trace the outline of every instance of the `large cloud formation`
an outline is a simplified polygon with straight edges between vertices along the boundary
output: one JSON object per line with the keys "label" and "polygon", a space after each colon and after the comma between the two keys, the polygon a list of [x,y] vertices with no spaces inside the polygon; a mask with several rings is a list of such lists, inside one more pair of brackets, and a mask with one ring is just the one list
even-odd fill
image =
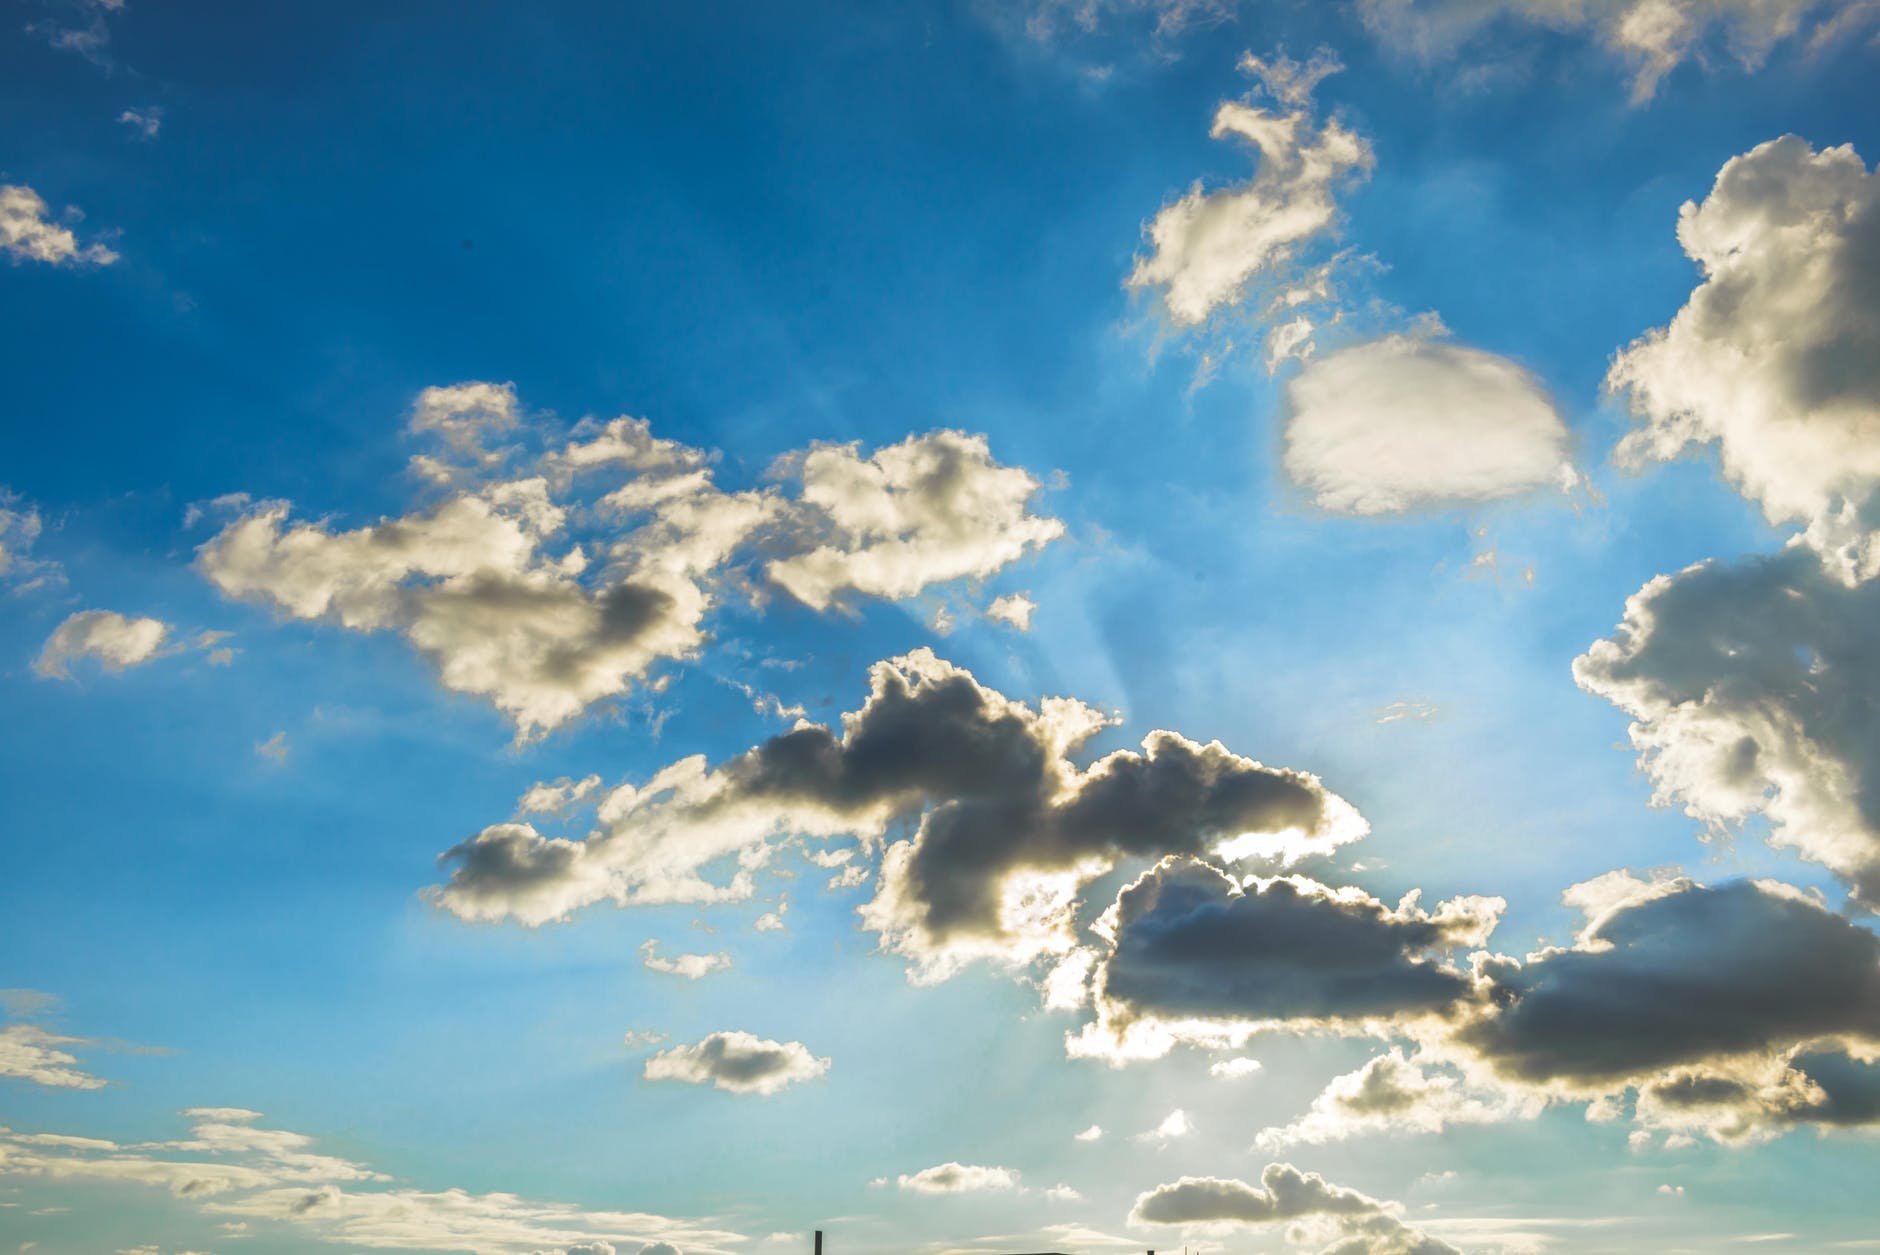
{"label": "large cloud formation", "polygon": [[362,1164],[317,1152],[307,1135],[262,1126],[260,1113],[237,1108],[195,1108],[184,1113],[192,1122],[188,1136],[168,1141],[138,1143],[0,1128],[0,1178],[58,1182],[63,1188],[142,1186],[166,1192],[177,1202],[216,1220],[295,1242],[387,1250],[472,1250],[499,1255],[528,1255],[532,1252],[636,1249],[653,1242],[700,1255],[723,1255],[744,1237],[710,1225],[644,1213],[594,1210],[498,1192],[479,1194],[460,1189],[422,1190],[399,1185]]}
{"label": "large cloud formation", "polygon": [[1362,817],[1308,774],[1275,768],[1169,731],[1151,732],[1138,750],[1119,750],[1081,769],[1069,757],[1110,720],[1079,701],[1054,697],[1034,708],[984,687],[969,673],[922,649],[871,668],[869,698],[836,729],[805,722],[712,770],[701,756],[675,762],[643,786],[621,785],[599,800],[596,828],[580,841],[541,835],[530,822],[497,823],[444,854],[449,880],[430,893],[434,902],[465,918],[542,924],[592,902],[716,901],[750,896],[752,872],[783,838],[859,837],[865,851],[878,850],[892,823],[919,818],[914,835],[886,846],[875,898],[863,908],[864,921],[893,949],[936,977],[978,956],[1018,962],[1070,948],[1076,892],[1125,858],[1216,851],[1280,862],[1335,848],[1366,833]]}
{"label": "large cloud formation", "polygon": [[200,548],[197,566],[226,595],[262,603],[291,618],[331,622],[355,631],[397,631],[432,662],[446,688],[486,699],[513,721],[522,740],[538,736],[645,678],[658,663],[692,658],[707,640],[705,621],[729,588],[776,587],[820,611],[858,597],[907,598],[939,583],[985,576],[1062,535],[1063,525],[1028,508],[1040,485],[1028,472],[995,463],[983,437],[942,429],[866,455],[855,445],[819,445],[780,460],[768,485],[732,493],[717,488],[706,452],[654,436],[643,419],[583,423],[563,446],[529,459],[521,444],[536,437],[509,384],[470,382],[427,389],[417,398],[407,427],[431,448],[413,458],[413,471],[438,498],[403,515],[352,529],[292,519],[287,502],[254,503]]}
{"label": "large cloud formation", "polygon": [[1813,45],[1856,31],[1873,17],[1873,7],[1862,0],[1358,0],[1365,22],[1386,46],[1431,60],[1453,57],[1459,47],[1499,20],[1520,20],[1559,30],[1585,30],[1632,67],[1634,103],[1649,100],[1663,77],[1682,62],[1702,56],[1706,42],[1720,34],[1729,53],[1748,69],[1758,68],[1780,42],[1805,34]]}
{"label": "large cloud formation", "polygon": [[1321,1176],[1276,1161],[1263,1170],[1258,1186],[1236,1179],[1188,1176],[1140,1194],[1129,1217],[1132,1223],[1207,1229],[1239,1228],[1287,1223],[1332,1239],[1321,1255],[1459,1255],[1456,1248],[1401,1221],[1385,1203],[1351,1189],[1334,1185]]}
{"label": "large cloud formation", "polygon": [[1880,574],[1880,308],[1880,183],[1849,145],[1817,152],[1801,138],[1786,135],[1726,162],[1704,202],[1682,207],[1677,238],[1704,278],[1668,326],[1649,332],[1616,358],[1607,383],[1626,397],[1641,425],[1618,448],[1622,463],[1674,458],[1688,447],[1715,443],[1725,475],[1777,524],[1795,523],[1840,577],[1853,582]]}
{"label": "large cloud formation", "polygon": [[1630,737],[1662,801],[1681,803],[1690,815],[1717,829],[1760,814],[1771,823],[1771,839],[1829,867],[1867,901],[1880,900],[1880,640],[1880,584],[1846,585],[1829,574],[1807,548],[1792,547],[1783,552],[1733,563],[1706,562],[1652,581],[1630,599],[1616,635],[1593,645],[1573,666],[1579,685],[1617,705],[1633,718]]}
{"label": "large cloud formation", "polygon": [[1444,1016],[1472,993],[1469,973],[1440,960],[1442,953],[1484,945],[1505,904],[1499,898],[1455,898],[1426,913],[1412,895],[1393,909],[1357,887],[1333,888],[1301,876],[1240,879],[1202,861],[1170,858],[1125,888],[1097,926],[1113,943],[1096,967],[1095,998],[1099,1019],[1071,1042],[1073,1053],[1118,1059],[1165,1053],[1179,1042],[1233,1044],[1264,1028],[1341,1029],[1363,1033],[1388,1033],[1420,1018]]}
{"label": "large cloud formation", "polygon": [[815,1056],[803,1043],[770,1041],[741,1030],[713,1032],[696,1043],[672,1047],[648,1058],[642,1073],[647,1080],[664,1080],[711,1086],[735,1094],[773,1095],[794,1084],[822,1077],[831,1065],[830,1058]]}
{"label": "large cloud formation", "polygon": [[1320,509],[1370,516],[1422,507],[1479,503],[1548,487],[1568,489],[1579,480],[1569,457],[1567,430],[1547,394],[1534,377],[1516,363],[1484,351],[1421,336],[1390,335],[1312,358],[1288,384],[1284,464],[1292,480],[1310,493]]}

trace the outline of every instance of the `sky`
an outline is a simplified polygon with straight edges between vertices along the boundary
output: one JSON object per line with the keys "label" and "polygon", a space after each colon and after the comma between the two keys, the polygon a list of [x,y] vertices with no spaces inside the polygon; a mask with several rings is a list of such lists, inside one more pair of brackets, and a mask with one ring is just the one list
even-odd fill
{"label": "sky", "polygon": [[1880,1143],[1880,373],[1880,9],[1868,0],[980,0],[680,5],[0,0],[0,1052],[0,1253],[206,1255],[398,1250],[529,1255],[795,1255],[823,1230],[828,1254],[1170,1251],[1391,1255],[1873,1248]]}

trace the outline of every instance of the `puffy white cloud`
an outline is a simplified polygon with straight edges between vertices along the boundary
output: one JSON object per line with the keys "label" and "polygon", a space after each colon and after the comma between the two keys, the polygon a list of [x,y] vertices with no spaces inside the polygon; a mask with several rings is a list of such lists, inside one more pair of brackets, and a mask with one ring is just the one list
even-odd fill
{"label": "puffy white cloud", "polygon": [[1880,721],[1880,649],[1871,630],[1880,620],[1880,583],[1847,586],[1827,573],[1808,549],[1794,546],[1778,554],[1729,563],[1705,562],[1650,582],[1629,600],[1617,633],[1591,647],[1573,666],[1578,684],[1612,702],[1633,718],[1629,736],[1663,803],[1681,803],[1689,815],[1720,831],[1755,815],[1768,819],[1772,840],[1830,868],[1868,902],[1880,897]]}
{"label": "puffy white cloud", "polygon": [[[1215,139],[1235,138],[1252,146],[1259,156],[1256,173],[1248,183],[1207,191],[1197,182],[1185,195],[1163,207],[1144,229],[1151,251],[1138,258],[1127,282],[1131,289],[1155,292],[1168,319],[1177,326],[1199,326],[1218,310],[1246,298],[1257,279],[1289,281],[1296,277],[1295,261],[1301,246],[1332,229],[1337,213],[1336,192],[1344,182],[1369,170],[1373,160],[1366,140],[1334,121],[1319,123],[1305,107],[1278,113],[1235,100],[1220,104],[1210,133]],[[1304,80],[1295,74],[1280,82],[1286,92]],[[1272,73],[1265,63],[1255,62],[1262,74]]]}
{"label": "puffy white cloud", "polygon": [[1358,0],[1365,22],[1387,46],[1431,60],[1452,57],[1462,45],[1499,20],[1520,20],[1559,30],[1586,31],[1632,67],[1634,102],[1649,100],[1663,76],[1686,60],[1700,57],[1707,42],[1720,36],[1729,53],[1747,68],[1758,68],[1779,42],[1804,35],[1815,45],[1850,33],[1869,23],[1876,13],[1869,0]]}
{"label": "puffy white cloud", "polygon": [[996,464],[984,437],[953,430],[909,438],[864,457],[857,445],[820,445],[780,462],[779,473],[798,484],[798,502],[808,537],[802,551],[768,563],[766,577],[806,604],[820,611],[848,593],[892,599],[909,598],[928,586],[967,577],[984,577],[1064,534],[1062,521],[1030,513],[1029,504],[1041,485],[1025,470]]}
{"label": "puffy white cloud", "polygon": [[659,954],[657,940],[647,940],[640,948],[643,966],[653,971],[680,976],[689,980],[698,980],[711,973],[728,969],[733,965],[732,957],[726,952],[702,953],[682,953],[668,957]]}
{"label": "puffy white cloud", "polygon": [[38,675],[48,678],[68,678],[71,663],[90,658],[108,671],[119,671],[143,664],[158,656],[170,632],[169,625],[152,617],[130,618],[114,611],[90,610],[71,614],[52,633],[33,664]]}
{"label": "puffy white cloud", "polygon": [[[775,486],[730,493],[716,488],[708,454],[652,435],[644,419],[583,422],[564,445],[530,461],[521,449],[542,433],[506,383],[469,382],[424,390],[413,406],[409,431],[436,449],[413,462],[442,499],[374,524],[344,530],[323,522],[291,522],[288,504],[230,499],[240,514],[199,549],[198,568],[227,596],[260,602],[291,618],[331,622],[358,632],[396,631],[431,661],[446,688],[487,699],[515,723],[519,739],[532,740],[645,679],[658,664],[694,658],[708,639],[705,621],[732,589],[756,601],[761,577],[821,610],[857,595],[905,599],[937,583],[987,575],[1062,534],[1062,523],[1028,512],[1038,484],[1027,472],[993,462],[984,438],[946,430],[913,437],[868,456],[855,446],[821,446],[783,459],[776,474],[797,496]],[[512,433],[520,443],[492,449],[491,439]]]}
{"label": "puffy white cloud", "polygon": [[64,1048],[89,1044],[85,1039],[52,1033],[34,1024],[16,1023],[0,1027],[0,1078],[21,1080],[52,1088],[95,1089],[104,1087],[107,1082],[82,1070],[77,1057]]}
{"label": "puffy white cloud", "polygon": [[1287,473],[1325,510],[1366,515],[1484,502],[1549,487],[1567,489],[1579,480],[1569,457],[1567,429],[1539,382],[1517,363],[1483,351],[1422,336],[1390,335],[1311,359],[1288,384],[1284,463]]}
{"label": "puffy white cloud", "polygon": [[896,1181],[899,1188],[917,1193],[936,1194],[1014,1190],[1019,1187],[1019,1175],[1014,1171],[1006,1168],[949,1162],[920,1170],[912,1174],[901,1174]]}
{"label": "puffy white cloud", "polygon": [[886,846],[877,896],[861,910],[865,923],[927,976],[939,977],[978,957],[1017,963],[1070,950],[1077,890],[1124,858],[1222,850],[1225,857],[1280,863],[1333,849],[1366,833],[1362,817],[1308,774],[1266,767],[1213,743],[1201,745],[1166,731],[1150,733],[1140,751],[1118,751],[1080,769],[1069,756],[1110,720],[1071,698],[1046,699],[1035,709],[980,685],[970,673],[923,650],[872,667],[869,698],[836,729],[804,723],[711,770],[699,756],[672,763],[643,786],[619,785],[598,806],[599,827],[580,841],[544,836],[527,823],[494,824],[442,856],[452,873],[431,900],[465,918],[545,923],[589,903],[711,902],[751,896],[754,872],[782,839],[857,836],[868,853],[879,849],[893,823],[919,817],[915,835]]}
{"label": "puffy white cloud", "polygon": [[1262,1068],[1260,1061],[1250,1057],[1240,1056],[1215,1061],[1210,1067],[1210,1075],[1223,1080],[1241,1079],[1259,1072]]}
{"label": "puffy white cloud", "polygon": [[1170,858],[1124,888],[1097,927],[1113,941],[1096,974],[1097,1021],[1069,1040],[1072,1054],[1119,1060],[1163,1055],[1180,1042],[1229,1046],[1267,1029],[1348,1031],[1363,1034],[1397,1031],[1423,1018],[1446,1016],[1472,992],[1470,976],[1440,960],[1443,952],[1482,945],[1505,905],[1495,898],[1457,897],[1425,912],[1413,893],[1394,909],[1356,887],[1334,888],[1300,876],[1240,879],[1204,862]]}
{"label": "puffy white cloud", "polygon": [[517,814],[564,814],[595,791],[602,783],[600,775],[591,774],[577,781],[565,776],[551,782],[537,782],[518,801]]}
{"label": "puffy white cloud", "polygon": [[693,1084],[710,1084],[731,1093],[769,1096],[797,1083],[817,1079],[826,1073],[832,1060],[815,1056],[802,1042],[780,1042],[763,1039],[741,1030],[714,1032],[695,1044],[675,1046],[649,1057],[642,1072],[647,1080],[667,1080]]}
{"label": "puffy white cloud", "polygon": [[1082,1142],[1093,1142],[1101,1139],[1104,1135],[1104,1130],[1098,1125],[1094,1124],[1074,1135],[1074,1140]]}
{"label": "puffy white cloud", "polygon": [[1130,1216],[1131,1223],[1202,1228],[1232,1228],[1302,1222],[1302,1232],[1315,1222],[1333,1238],[1324,1255],[1460,1255],[1454,1247],[1404,1224],[1388,1209],[1390,1205],[1351,1189],[1335,1186],[1316,1173],[1303,1172],[1287,1163],[1270,1163],[1263,1171],[1258,1186],[1235,1179],[1187,1176],[1139,1195]]}
{"label": "puffy white cloud", "polygon": [[1134,1140],[1160,1146],[1193,1133],[1194,1127],[1185,1110],[1177,1109],[1172,1111],[1159,1124],[1136,1135]]}
{"label": "puffy white cloud", "polygon": [[1005,623],[1021,632],[1029,631],[1037,605],[1030,597],[1023,594],[1007,594],[995,598],[986,609],[986,617],[994,621]]}
{"label": "puffy white cloud", "polygon": [[1787,135],[1726,162],[1706,200],[1681,209],[1677,236],[1704,279],[1668,325],[1646,334],[1615,358],[1607,383],[1626,397],[1641,426],[1622,442],[1616,456],[1630,465],[1675,457],[1689,447],[1715,443],[1725,475],[1775,523],[1801,523],[1807,540],[1845,580],[1868,579],[1880,572],[1880,287],[1880,183],[1849,145],[1816,152],[1805,140]]}
{"label": "puffy white cloud", "polygon": [[167,1191],[180,1203],[249,1232],[345,1247],[419,1251],[468,1250],[513,1255],[544,1251],[601,1252],[665,1243],[699,1255],[724,1255],[742,1236],[713,1226],[644,1213],[592,1210],[496,1192],[480,1194],[458,1189],[431,1191],[399,1186],[363,1165],[318,1153],[305,1135],[259,1126],[260,1114],[236,1108],[197,1108],[185,1113],[193,1122],[190,1134],[172,1141],[136,1144],[0,1128],[0,1178],[53,1182],[65,1187],[140,1185]]}
{"label": "puffy white cloud", "polygon": [[1456,1124],[1493,1123],[1516,1117],[1537,1115],[1545,1100],[1510,1090],[1472,1089],[1450,1072],[1424,1067],[1396,1048],[1373,1058],[1356,1070],[1334,1078],[1314,1100],[1307,1112],[1287,1125],[1264,1129],[1255,1144],[1270,1151],[1298,1144],[1319,1144],[1385,1132],[1435,1133]]}
{"label": "puffy white cloud", "polygon": [[0,249],[12,262],[33,261],[54,265],[73,264],[108,265],[118,260],[118,254],[99,242],[81,247],[73,230],[48,218],[49,207],[42,197],[29,186],[7,184],[0,186]]}

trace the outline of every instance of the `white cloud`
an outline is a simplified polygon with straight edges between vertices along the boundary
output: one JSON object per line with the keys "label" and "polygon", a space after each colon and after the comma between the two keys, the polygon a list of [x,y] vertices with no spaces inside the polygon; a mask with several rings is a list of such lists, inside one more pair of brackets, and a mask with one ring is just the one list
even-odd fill
{"label": "white cloud", "polygon": [[1516,363],[1483,351],[1420,336],[1390,335],[1311,359],[1288,385],[1284,464],[1290,477],[1326,511],[1367,515],[1485,502],[1549,487],[1567,489],[1578,481],[1569,456],[1567,430],[1539,382]]}
{"label": "white cloud", "polygon": [[1151,251],[1138,258],[1127,283],[1131,289],[1156,292],[1167,317],[1176,326],[1199,326],[1218,310],[1246,298],[1257,279],[1290,281],[1296,276],[1293,264],[1301,245],[1331,230],[1337,215],[1335,193],[1342,183],[1369,170],[1373,160],[1367,142],[1334,120],[1319,124],[1305,108],[1279,113],[1231,100],[1219,105],[1210,134],[1216,139],[1234,137],[1252,146],[1259,155],[1255,177],[1243,184],[1207,192],[1198,182],[1183,196],[1163,207],[1144,229]]}
{"label": "white cloud", "polygon": [[0,1177],[54,1183],[65,1189],[93,1186],[143,1186],[167,1191],[178,1204],[223,1221],[230,1234],[276,1237],[347,1247],[418,1251],[473,1250],[498,1255],[520,1255],[545,1250],[602,1252],[664,1242],[698,1255],[724,1255],[742,1236],[713,1226],[644,1213],[592,1210],[498,1192],[479,1194],[459,1189],[427,1191],[397,1185],[363,1165],[318,1153],[305,1135],[258,1126],[259,1113],[231,1108],[199,1108],[185,1113],[193,1122],[188,1137],[140,1145],[0,1128]]}
{"label": "white cloud", "polygon": [[534,739],[647,678],[656,666],[695,657],[709,640],[706,621],[730,593],[758,608],[765,579],[821,611],[860,596],[907,598],[948,580],[983,577],[1061,535],[1064,525],[1027,509],[1039,485],[1027,472],[993,462],[983,437],[938,430],[866,455],[856,446],[817,446],[781,460],[774,476],[784,485],[727,493],[714,486],[709,454],[653,436],[644,420],[584,421],[561,447],[531,460],[522,447],[546,439],[545,419],[526,415],[509,384],[468,382],[424,390],[412,408],[409,430],[433,449],[413,461],[439,500],[377,523],[344,530],[325,522],[293,522],[287,503],[229,499],[240,515],[199,549],[198,568],[227,596],[260,602],[291,618],[327,621],[357,632],[395,631],[431,661],[446,688],[487,699],[515,723],[520,741]]}
{"label": "white cloud", "polygon": [[700,1085],[709,1084],[731,1093],[770,1096],[796,1083],[817,1079],[827,1073],[832,1060],[815,1056],[800,1042],[779,1042],[759,1038],[747,1032],[733,1030],[713,1033],[694,1044],[677,1046],[654,1055],[646,1062],[643,1073],[647,1080],[666,1080]]}
{"label": "white cloud", "polygon": [[1140,1194],[1130,1215],[1131,1223],[1222,1230],[1286,1223],[1298,1225],[1301,1236],[1314,1231],[1334,1239],[1323,1255],[1460,1255],[1453,1246],[1406,1225],[1388,1210],[1392,1206],[1353,1190],[1333,1185],[1317,1174],[1303,1172],[1286,1163],[1269,1163],[1256,1186],[1233,1178],[1187,1177]]}
{"label": "white cloud", "polygon": [[62,571],[57,563],[33,558],[33,551],[45,525],[36,506],[0,485],[0,576],[14,591],[23,592],[62,580]]}
{"label": "white cloud", "polygon": [[1073,1136],[1074,1140],[1082,1142],[1093,1142],[1101,1139],[1104,1135],[1104,1131],[1099,1125],[1094,1124]]}
{"label": "white cloud", "polygon": [[1631,466],[1676,457],[1688,447],[1715,443],[1725,476],[1776,524],[1796,523],[1838,576],[1853,581],[1880,575],[1880,359],[1880,183],[1849,145],[1816,152],[1801,138],[1786,135],[1726,162],[1702,204],[1685,203],[1678,222],[1678,240],[1702,271],[1703,280],[1668,325],[1645,334],[1615,359],[1607,385],[1625,396],[1641,426],[1620,444],[1616,457]]}
{"label": "white cloud", "polygon": [[986,617],[997,622],[1002,622],[1021,632],[1030,631],[1032,618],[1038,606],[1029,596],[1022,594],[1007,594],[995,598],[986,609]]}
{"label": "white cloud", "polygon": [[160,131],[164,112],[162,108],[157,106],[148,106],[141,109],[126,109],[116,118],[119,123],[128,127],[140,138],[147,140],[156,138]]}
{"label": "white cloud", "polygon": [[48,678],[68,678],[70,664],[89,657],[108,671],[120,671],[146,663],[159,655],[171,629],[163,621],[148,617],[129,618],[114,611],[90,610],[71,614],[52,633],[33,664],[38,675]]}
{"label": "white cloud", "polygon": [[1489,1087],[1476,1092],[1466,1087],[1459,1077],[1424,1067],[1397,1048],[1375,1057],[1355,1071],[1334,1078],[1314,1100],[1307,1112],[1287,1125],[1262,1130],[1255,1143],[1270,1152],[1297,1144],[1319,1144],[1388,1132],[1436,1133],[1456,1124],[1489,1123],[1538,1114],[1545,1100]]}
{"label": "white cloud", "polygon": [[1194,1131],[1194,1126],[1184,1109],[1174,1109],[1158,1125],[1135,1135],[1134,1141],[1165,1145],[1172,1141],[1186,1136]]}
{"label": "white cloud", "polygon": [[285,731],[277,731],[263,741],[256,743],[254,747],[256,754],[271,761],[277,765],[284,764],[289,756],[290,748]]}
{"label": "white cloud", "polygon": [[1243,1056],[1215,1061],[1210,1067],[1210,1074],[1216,1078],[1226,1080],[1241,1079],[1254,1074],[1263,1069],[1259,1060]]}
{"label": "white cloud", "polygon": [[689,980],[697,980],[712,973],[728,969],[733,965],[732,957],[726,952],[704,953],[683,953],[667,957],[659,954],[657,940],[647,940],[640,948],[643,966],[654,971],[679,976]]}
{"label": "white cloud", "polygon": [[107,1082],[82,1070],[78,1058],[63,1047],[89,1044],[86,1039],[55,1034],[32,1024],[16,1023],[0,1027],[0,1078],[21,1080],[47,1087],[91,1090],[104,1087]]}
{"label": "white cloud", "polygon": [[918,1193],[933,1194],[1015,1190],[1019,1183],[1018,1172],[1005,1168],[948,1162],[897,1177],[897,1184],[900,1189]]}
{"label": "white cloud", "polygon": [[1827,573],[1810,550],[1793,546],[1781,553],[1732,563],[1703,562],[1672,576],[1656,577],[1630,599],[1616,634],[1593,645],[1573,666],[1580,686],[1612,702],[1633,718],[1629,736],[1662,804],[1682,804],[1686,813],[1720,834],[1757,815],[1769,821],[1770,839],[1830,868],[1867,900],[1880,900],[1880,734],[1868,714],[1880,700],[1880,659],[1870,626],[1880,620],[1880,581],[1849,587]]}
{"label": "white cloud", "polygon": [[12,262],[33,261],[54,265],[67,264],[108,265],[118,260],[118,255],[104,244],[94,243],[81,247],[73,230],[48,218],[49,207],[41,196],[29,186],[0,184],[0,249]]}
{"label": "white cloud", "polygon": [[551,782],[537,782],[518,800],[517,811],[518,815],[535,814],[562,815],[584,800],[602,784],[600,775],[592,774],[577,780],[565,776]]}
{"label": "white cloud", "polygon": [[1778,43],[1805,36],[1813,46],[1846,36],[1871,23],[1877,12],[1869,0],[1358,0],[1365,22],[1386,46],[1430,61],[1453,58],[1461,46],[1498,21],[1518,20],[1557,30],[1586,31],[1632,68],[1634,103],[1650,100],[1663,76],[1687,60],[1702,59],[1707,44],[1720,37],[1730,56],[1750,70],[1759,67]]}

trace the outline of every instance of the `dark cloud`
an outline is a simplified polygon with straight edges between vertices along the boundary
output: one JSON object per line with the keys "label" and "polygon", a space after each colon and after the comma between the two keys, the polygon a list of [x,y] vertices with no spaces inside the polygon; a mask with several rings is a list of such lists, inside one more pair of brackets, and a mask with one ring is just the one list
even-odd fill
{"label": "dark cloud", "polygon": [[829,1069],[830,1059],[816,1057],[800,1042],[776,1042],[735,1030],[712,1033],[695,1044],[677,1046],[649,1057],[644,1068],[645,1079],[677,1081],[694,1084],[709,1084],[732,1093],[770,1095],[796,1083],[821,1077]]}
{"label": "dark cloud", "polygon": [[1611,1087],[1664,1070],[1717,1058],[1788,1049],[1813,1038],[1841,1035],[1880,1039],[1880,938],[1788,888],[1739,881],[1708,888],[1685,881],[1656,896],[1619,906],[1590,926],[1577,947],[1544,953],[1525,963],[1497,957],[1481,963],[1479,980],[1488,1011],[1457,1032],[1458,1040],[1505,1077],[1524,1082],[1559,1082],[1583,1088]]}
{"label": "dark cloud", "polygon": [[1169,861],[1122,890],[1108,924],[1116,941],[1097,978],[1100,999],[1125,1009],[1126,1015],[1237,1021],[1342,1020],[1392,1017],[1442,1011],[1471,993],[1467,974],[1433,960],[1437,952],[1483,943],[1502,906],[1498,899],[1463,899],[1426,914],[1412,903],[1394,909],[1358,889],[1336,889],[1299,876],[1250,881],[1244,886],[1214,866],[1192,861]]}
{"label": "dark cloud", "polygon": [[1258,1186],[1235,1179],[1187,1176],[1139,1195],[1130,1217],[1131,1223],[1176,1226],[1248,1226],[1319,1220],[1339,1235],[1324,1255],[1456,1255],[1456,1248],[1404,1224],[1388,1211],[1385,1204],[1357,1191],[1335,1186],[1316,1173],[1303,1172],[1289,1164],[1272,1162],[1263,1171]]}

